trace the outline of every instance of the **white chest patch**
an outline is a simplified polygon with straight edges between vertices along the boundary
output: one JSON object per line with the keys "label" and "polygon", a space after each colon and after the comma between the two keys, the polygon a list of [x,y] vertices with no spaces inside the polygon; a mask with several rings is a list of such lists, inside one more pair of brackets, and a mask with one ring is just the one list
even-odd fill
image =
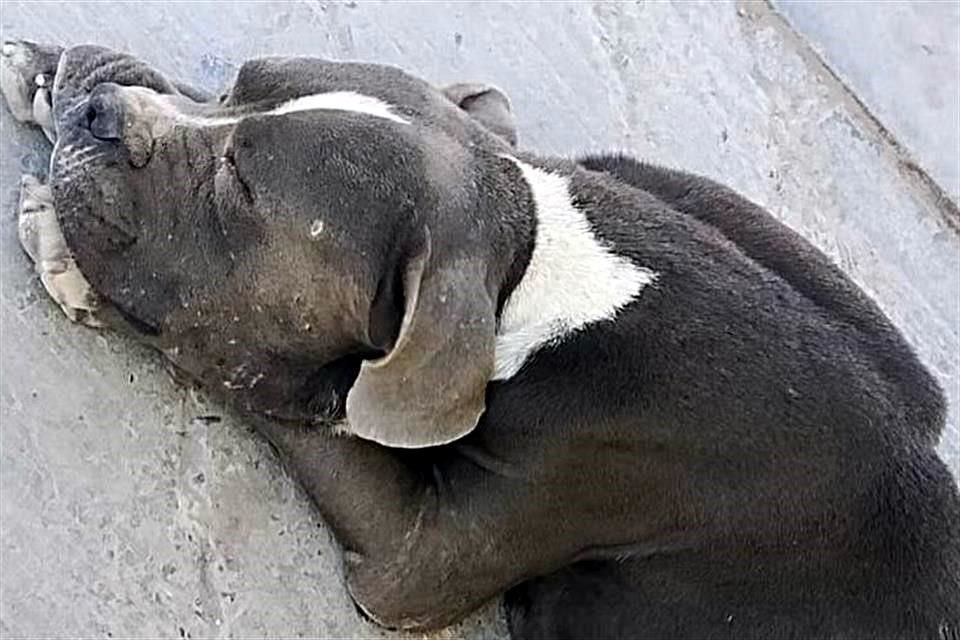
{"label": "white chest patch", "polygon": [[530,187],[535,205],[536,230],[535,243],[528,267],[521,281],[505,304],[496,341],[494,381],[508,379],[517,373],[529,356],[545,345],[555,342],[587,325],[612,318],[644,288],[658,277],[656,273],[614,253],[597,238],[583,212],[577,209],[571,201],[568,179],[532,166],[510,157],[521,170]]}

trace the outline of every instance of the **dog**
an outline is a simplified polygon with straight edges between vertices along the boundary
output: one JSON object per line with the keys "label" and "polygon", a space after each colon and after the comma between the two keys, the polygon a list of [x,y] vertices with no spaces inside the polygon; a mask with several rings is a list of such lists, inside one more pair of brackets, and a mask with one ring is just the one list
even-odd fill
{"label": "dog", "polygon": [[245,413],[304,487],[343,548],[346,586],[362,612],[386,627],[425,630],[447,626],[502,593],[513,638],[803,638],[954,639],[960,627],[960,500],[955,482],[934,450],[945,422],[945,401],[938,384],[877,305],[822,254],[755,204],[713,181],[613,154],[551,159],[518,149],[508,97],[491,85],[467,83],[441,89],[393,67],[300,57],[251,59],[219,98],[177,83],[131,55],[95,46],[55,47],[13,40],[3,45],[0,86],[15,118],[41,126],[54,143],[48,183],[24,179],[20,215],[21,240],[50,294],[73,320],[128,333],[161,352],[178,371]]}

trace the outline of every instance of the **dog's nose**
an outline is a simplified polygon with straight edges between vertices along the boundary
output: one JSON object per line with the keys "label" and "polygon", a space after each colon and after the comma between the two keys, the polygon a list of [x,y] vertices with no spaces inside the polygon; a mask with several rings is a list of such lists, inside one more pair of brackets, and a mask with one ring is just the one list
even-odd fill
{"label": "dog's nose", "polygon": [[96,87],[91,94],[86,107],[85,119],[86,127],[95,138],[106,141],[121,141],[124,125],[122,103],[119,96],[119,87],[112,84],[104,84]]}

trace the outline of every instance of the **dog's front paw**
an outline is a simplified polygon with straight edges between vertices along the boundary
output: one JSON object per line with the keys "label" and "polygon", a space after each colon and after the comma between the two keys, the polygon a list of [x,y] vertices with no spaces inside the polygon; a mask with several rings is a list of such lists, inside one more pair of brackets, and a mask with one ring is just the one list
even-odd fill
{"label": "dog's front paw", "polygon": [[15,40],[5,40],[0,53],[0,89],[14,118],[21,122],[37,124],[42,128],[49,139],[53,142],[55,134],[52,120],[51,101],[54,79],[61,55],[65,49],[61,47],[42,45],[27,41]]}
{"label": "dog's front paw", "polygon": [[57,219],[50,188],[31,176],[23,176],[21,180],[18,226],[19,239],[23,248],[33,262],[47,292],[60,307],[70,320],[92,327],[102,327],[103,323],[95,315],[100,306],[100,300],[79,269],[66,243]]}

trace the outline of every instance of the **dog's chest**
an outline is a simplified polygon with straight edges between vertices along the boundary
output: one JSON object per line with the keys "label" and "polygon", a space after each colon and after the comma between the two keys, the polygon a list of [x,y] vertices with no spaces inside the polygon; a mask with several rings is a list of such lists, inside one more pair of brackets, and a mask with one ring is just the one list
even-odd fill
{"label": "dog's chest", "polygon": [[572,203],[569,179],[511,158],[520,169],[531,191],[535,206],[536,230],[534,247],[525,273],[504,306],[496,341],[496,367],[494,380],[506,380],[515,375],[536,351],[592,324],[611,319],[637,296],[642,288],[656,279],[657,273],[615,253],[595,232],[585,214]]}

